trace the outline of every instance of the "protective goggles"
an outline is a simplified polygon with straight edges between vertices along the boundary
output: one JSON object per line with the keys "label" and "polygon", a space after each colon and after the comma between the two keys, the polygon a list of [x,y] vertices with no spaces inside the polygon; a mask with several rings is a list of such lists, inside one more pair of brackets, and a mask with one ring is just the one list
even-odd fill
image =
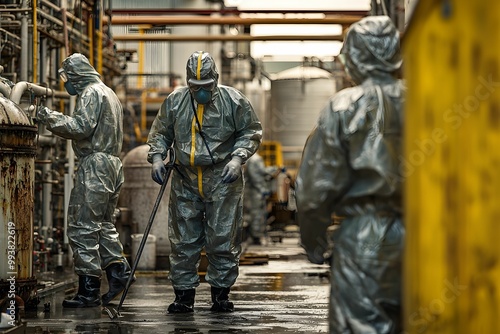
{"label": "protective goggles", "polygon": [[66,72],[63,68],[61,68],[58,70],[58,74],[60,78],[63,82],[67,82],[69,80],[68,76]]}
{"label": "protective goggles", "polygon": [[201,83],[188,82],[189,89],[192,91],[198,91],[201,89],[203,89],[207,91],[211,91],[215,88],[216,84],[216,82],[212,80],[210,82],[199,84]]}

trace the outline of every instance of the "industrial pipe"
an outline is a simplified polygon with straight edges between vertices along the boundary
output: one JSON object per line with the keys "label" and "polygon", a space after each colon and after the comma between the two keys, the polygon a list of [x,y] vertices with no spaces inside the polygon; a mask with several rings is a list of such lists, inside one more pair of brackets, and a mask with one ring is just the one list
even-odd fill
{"label": "industrial pipe", "polygon": [[129,14],[136,15],[141,14],[164,15],[177,15],[182,14],[205,15],[215,14],[224,15],[255,14],[312,14],[317,13],[327,15],[343,15],[364,17],[370,15],[370,10],[334,10],[312,9],[238,9],[234,7],[227,7],[222,9],[203,9],[181,8],[112,8],[112,15],[120,15]]}
{"label": "industrial pipe", "polygon": [[[21,80],[28,80],[28,71],[29,67],[28,60],[28,43],[29,39],[28,30],[28,13],[22,13],[21,20],[21,46],[20,63],[21,71],[20,76]],[[22,7],[25,8],[27,4],[27,0],[22,0]]]}
{"label": "industrial pipe", "polygon": [[[65,24],[60,20],[49,14],[43,11],[39,11],[38,13],[44,18],[48,20],[62,28]],[[77,38],[81,39],[85,41],[88,41],[88,37],[79,32],[76,28],[68,27],[68,31],[69,31],[76,36],[74,37]]]}
{"label": "industrial pipe", "polygon": [[54,10],[58,11],[62,13],[62,10],[65,9],[67,18],[68,18],[73,22],[81,26],[81,25],[85,24],[82,20],[66,10],[65,6],[65,2],[61,2],[61,8],[47,0],[42,0],[40,1],[41,5],[49,7]]}
{"label": "industrial pipe", "polygon": [[38,58],[39,54],[38,33],[38,29],[37,22],[38,24],[37,15],[37,0],[32,0],[33,12],[33,50],[32,52],[33,56],[33,82],[37,82],[38,80]]}
{"label": "industrial pipe", "polygon": [[0,94],[4,96],[6,98],[8,98],[11,92],[11,90],[10,86],[6,83],[2,81],[0,81]]}
{"label": "industrial pipe", "polygon": [[49,88],[41,86],[31,83],[24,81],[22,81],[15,84],[11,91],[9,98],[10,100],[19,105],[22,96],[26,90],[31,90],[38,96],[46,96],[64,98],[68,98],[69,95],[65,92],[59,91],[55,91]]}
{"label": "industrial pipe", "polygon": [[181,35],[159,34],[129,34],[125,35],[114,35],[113,37],[114,41],[172,41],[181,42],[204,41],[281,41],[343,41],[343,36],[339,35],[282,35],[260,36],[252,36],[247,34],[235,35]]}
{"label": "industrial pipe", "polygon": [[156,16],[112,16],[111,23],[115,25],[151,24],[154,25],[241,25],[264,24],[332,24],[349,25],[360,20],[362,16],[329,16],[322,18],[242,18],[237,16],[227,17],[201,16]]}

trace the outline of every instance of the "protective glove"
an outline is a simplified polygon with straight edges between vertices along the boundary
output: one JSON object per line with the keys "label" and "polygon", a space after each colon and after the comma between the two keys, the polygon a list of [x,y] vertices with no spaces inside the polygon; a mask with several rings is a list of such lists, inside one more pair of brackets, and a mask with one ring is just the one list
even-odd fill
{"label": "protective glove", "polygon": [[45,124],[45,121],[49,113],[50,109],[44,106],[39,106],[36,112],[35,118],[37,122],[44,124]]}
{"label": "protective glove", "polygon": [[237,156],[233,156],[230,162],[226,164],[222,172],[222,179],[223,183],[231,183],[235,181],[240,176],[241,172],[241,170],[242,158],[241,158]]}
{"label": "protective glove", "polygon": [[155,154],[152,159],[153,161],[152,166],[152,170],[151,175],[153,180],[160,185],[162,185],[164,181],[164,176],[166,172],[166,168],[162,158],[160,154]]}

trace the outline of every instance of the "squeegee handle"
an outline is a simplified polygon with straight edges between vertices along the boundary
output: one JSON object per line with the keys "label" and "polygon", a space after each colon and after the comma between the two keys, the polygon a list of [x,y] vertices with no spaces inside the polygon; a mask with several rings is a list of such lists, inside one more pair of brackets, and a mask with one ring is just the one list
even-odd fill
{"label": "squeegee handle", "polygon": [[154,204],[152,212],[145,230],[135,258],[131,269],[131,273],[128,279],[117,309],[118,312],[125,299],[133,279],[141,256],[151,229],[159,206],[171,174],[175,161],[175,152],[173,148],[168,148],[169,157],[169,161],[166,165],[166,171],[164,181],[161,186],[159,193]]}

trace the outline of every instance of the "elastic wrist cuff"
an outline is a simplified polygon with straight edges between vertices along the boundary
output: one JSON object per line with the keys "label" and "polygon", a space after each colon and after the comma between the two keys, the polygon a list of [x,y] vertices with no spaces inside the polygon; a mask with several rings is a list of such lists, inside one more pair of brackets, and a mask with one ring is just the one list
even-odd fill
{"label": "elastic wrist cuff", "polygon": [[232,160],[239,162],[239,164],[241,164],[243,160],[241,157],[237,156],[232,156],[232,157],[231,161]]}
{"label": "elastic wrist cuff", "polygon": [[156,154],[154,155],[153,155],[152,159],[153,163],[159,161],[163,161],[162,156],[161,158],[161,154]]}

